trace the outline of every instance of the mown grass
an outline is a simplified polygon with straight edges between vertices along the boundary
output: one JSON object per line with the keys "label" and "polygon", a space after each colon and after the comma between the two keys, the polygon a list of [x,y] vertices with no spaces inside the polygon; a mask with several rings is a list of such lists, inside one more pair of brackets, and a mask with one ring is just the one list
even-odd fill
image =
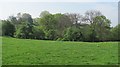
{"label": "mown grass", "polygon": [[95,43],[87,42],[69,42],[53,41],[37,40],[23,39],[19,39],[13,38],[3,37],[2,48],[2,64],[4,65],[8,64],[15,65],[34,65],[38,64],[47,65],[52,65],[56,64],[61,65],[84,65],[88,64],[91,65],[95,65],[114,64],[118,64],[118,42],[99,42]]}

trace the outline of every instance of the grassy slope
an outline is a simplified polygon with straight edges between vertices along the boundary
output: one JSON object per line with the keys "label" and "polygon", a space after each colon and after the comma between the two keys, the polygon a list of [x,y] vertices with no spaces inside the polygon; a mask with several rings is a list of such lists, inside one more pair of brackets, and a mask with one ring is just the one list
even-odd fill
{"label": "grassy slope", "polygon": [[[3,52],[2,57],[3,55],[3,64],[19,64],[23,65],[28,64],[117,64],[118,62],[118,43],[116,42],[102,42],[98,43],[82,42],[65,42],[49,41],[39,40],[21,39],[9,38],[3,37],[3,42],[2,46]],[[98,46],[99,44],[99,48]]]}

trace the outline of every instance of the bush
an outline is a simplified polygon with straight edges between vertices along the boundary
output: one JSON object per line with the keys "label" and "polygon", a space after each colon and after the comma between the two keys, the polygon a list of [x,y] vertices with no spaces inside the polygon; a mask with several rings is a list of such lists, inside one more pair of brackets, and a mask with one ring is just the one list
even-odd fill
{"label": "bush", "polygon": [[111,29],[111,40],[115,40],[113,41],[117,40],[115,41],[120,41],[120,24],[117,25],[117,26]]}
{"label": "bush", "polygon": [[13,37],[14,35],[15,30],[15,26],[8,21],[2,21],[2,36],[9,36]]}
{"label": "bush", "polygon": [[36,39],[45,39],[45,32],[44,34],[43,30],[40,29],[36,26],[34,26],[32,30],[33,32],[33,38]]}
{"label": "bush", "polygon": [[24,22],[22,22],[24,23],[20,25],[18,29],[17,29],[15,33],[15,37],[20,38],[26,38],[24,39],[34,38],[32,36],[33,34],[32,27],[33,26],[28,23]]}
{"label": "bush", "polygon": [[56,40],[57,39],[57,35],[56,31],[51,29],[52,30],[45,31],[45,35],[46,39],[51,40]]}
{"label": "bush", "polygon": [[80,29],[79,29],[75,27],[70,27],[65,31],[63,40],[66,41],[81,41],[83,37],[83,36]]}

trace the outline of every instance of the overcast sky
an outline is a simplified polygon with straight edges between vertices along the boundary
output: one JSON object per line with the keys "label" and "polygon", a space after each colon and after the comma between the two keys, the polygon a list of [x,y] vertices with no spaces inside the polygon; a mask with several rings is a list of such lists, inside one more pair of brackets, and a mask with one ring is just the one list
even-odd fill
{"label": "overcast sky", "polygon": [[7,1],[12,2],[14,2],[12,1],[17,2],[118,2],[120,0],[0,0],[0,1],[5,2],[9,2]]}
{"label": "overcast sky", "polygon": [[69,3],[68,0],[61,0],[56,2],[56,0],[30,0],[29,1],[27,0],[1,0],[0,5],[0,19],[5,19],[9,17],[7,16],[14,15],[15,15],[20,12],[23,13],[27,13],[31,14],[33,18],[38,17],[40,15],[41,11],[47,10],[48,11],[51,13],[67,13],[65,12],[72,13],[78,13],[83,14],[86,12],[84,11],[91,10],[100,10],[102,13],[104,15],[109,19],[112,21],[112,26],[116,26],[118,23],[118,0],[83,0],[85,1],[81,0],[69,0]]}

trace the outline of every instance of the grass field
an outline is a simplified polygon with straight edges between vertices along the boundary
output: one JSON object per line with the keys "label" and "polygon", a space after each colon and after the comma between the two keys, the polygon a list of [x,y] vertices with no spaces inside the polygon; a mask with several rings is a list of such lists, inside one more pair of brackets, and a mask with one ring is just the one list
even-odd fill
{"label": "grass field", "polygon": [[65,65],[69,64],[76,65],[84,65],[88,64],[93,65],[98,64],[102,65],[107,64],[118,64],[118,42],[95,42],[97,43],[89,42],[69,42],[51,41],[39,40],[21,39],[17,39],[13,38],[3,37],[2,48],[2,64],[4,65],[8,64],[17,65],[19,64],[22,65],[43,64],[47,65],[48,64],[52,65],[56,64],[61,65]]}

